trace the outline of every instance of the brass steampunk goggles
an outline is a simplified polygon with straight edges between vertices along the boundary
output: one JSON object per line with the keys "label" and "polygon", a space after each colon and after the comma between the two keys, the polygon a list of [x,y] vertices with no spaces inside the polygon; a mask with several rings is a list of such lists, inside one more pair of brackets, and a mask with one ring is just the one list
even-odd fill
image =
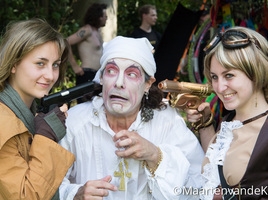
{"label": "brass steampunk goggles", "polygon": [[[259,48],[254,39],[248,37],[248,35],[240,31],[234,30],[226,30],[228,31],[218,33],[204,49],[205,53],[207,54],[221,41],[224,48],[230,49],[243,48],[247,47],[252,41],[258,48]],[[231,36],[236,36],[242,38],[240,39],[236,39],[233,37]]]}

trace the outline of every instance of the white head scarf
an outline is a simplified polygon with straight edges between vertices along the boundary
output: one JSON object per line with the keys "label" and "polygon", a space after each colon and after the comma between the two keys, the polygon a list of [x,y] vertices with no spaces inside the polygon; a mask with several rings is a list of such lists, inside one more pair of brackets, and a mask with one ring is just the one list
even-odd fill
{"label": "white head scarf", "polygon": [[103,54],[100,60],[100,64],[101,66],[96,75],[93,81],[97,82],[98,84],[100,81],[101,73],[104,69],[107,63],[110,59],[117,58],[121,58],[133,60],[141,65],[143,69],[149,76],[154,77],[154,75],[156,71],[156,64],[152,53],[153,47],[150,43],[147,38],[138,38],[138,39],[119,36],[117,36],[106,44],[104,45]]}

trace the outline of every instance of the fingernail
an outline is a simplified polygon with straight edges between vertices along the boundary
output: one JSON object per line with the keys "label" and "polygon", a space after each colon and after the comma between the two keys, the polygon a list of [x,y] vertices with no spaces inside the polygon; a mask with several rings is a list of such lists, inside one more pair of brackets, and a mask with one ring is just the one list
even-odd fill
{"label": "fingernail", "polygon": [[109,177],[111,178],[107,181],[110,183],[112,179],[112,177]]}

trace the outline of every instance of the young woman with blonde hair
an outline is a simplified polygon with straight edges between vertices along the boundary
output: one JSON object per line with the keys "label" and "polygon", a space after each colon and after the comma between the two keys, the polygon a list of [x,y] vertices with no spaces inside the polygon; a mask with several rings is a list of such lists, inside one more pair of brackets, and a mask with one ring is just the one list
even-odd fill
{"label": "young woman with blonde hair", "polygon": [[[267,193],[261,191],[267,187],[268,183],[267,175],[268,171],[268,121],[267,117],[268,111],[268,98],[267,94],[268,86],[268,42],[262,35],[250,29],[241,27],[233,27],[217,35],[205,49],[206,53],[204,74],[218,96],[222,101],[226,109],[230,111],[228,115],[224,117],[216,135],[212,124],[199,130],[203,147],[206,152],[206,156],[203,165],[204,189],[215,188],[221,184],[222,191],[228,191],[229,186],[232,189],[230,193],[225,193],[224,199],[267,199]],[[197,110],[187,110],[189,122],[195,122],[199,120],[201,116],[199,112],[204,110],[205,118],[209,119],[211,113],[208,103],[202,103]],[[213,199],[213,192],[208,195],[204,195],[201,199]],[[253,188],[253,193],[249,193],[251,188]]]}
{"label": "young woman with blonde hair", "polygon": [[36,107],[35,98],[41,98],[49,93],[54,84],[58,84],[63,80],[66,68],[67,55],[68,55],[66,43],[62,35],[56,31],[45,21],[38,19],[32,19],[23,21],[15,22],[7,26],[6,32],[2,39],[0,49],[0,159],[0,199],[58,199],[59,197],[57,190],[63,179],[68,169],[74,161],[74,155],[64,149],[57,143],[65,134],[65,113],[67,109],[66,105],[61,108],[57,107],[47,114],[42,113],[36,114]]}

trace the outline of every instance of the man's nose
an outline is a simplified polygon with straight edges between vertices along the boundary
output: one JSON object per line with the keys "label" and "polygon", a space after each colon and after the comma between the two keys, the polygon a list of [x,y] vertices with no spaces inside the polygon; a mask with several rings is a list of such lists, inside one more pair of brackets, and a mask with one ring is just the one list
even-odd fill
{"label": "man's nose", "polygon": [[115,87],[119,88],[123,88],[121,89],[125,88],[124,78],[122,74],[119,74],[119,75],[115,83]]}

